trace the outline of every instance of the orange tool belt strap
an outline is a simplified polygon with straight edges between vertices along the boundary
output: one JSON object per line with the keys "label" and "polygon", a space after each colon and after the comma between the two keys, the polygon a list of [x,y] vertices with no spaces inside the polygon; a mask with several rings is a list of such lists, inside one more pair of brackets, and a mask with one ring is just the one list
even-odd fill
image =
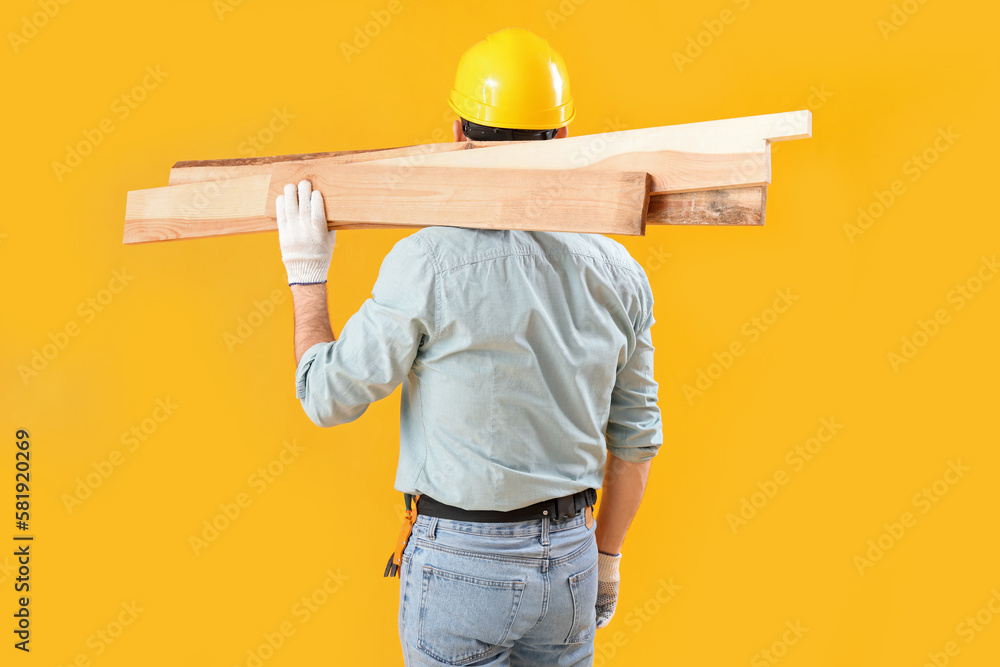
{"label": "orange tool belt strap", "polygon": [[394,551],[390,556],[386,565],[384,573],[384,577],[392,577],[397,576],[401,563],[402,555],[417,517],[416,500],[419,499],[421,494],[414,496],[410,494],[404,494],[405,504],[406,508],[405,517],[398,536],[396,546]]}

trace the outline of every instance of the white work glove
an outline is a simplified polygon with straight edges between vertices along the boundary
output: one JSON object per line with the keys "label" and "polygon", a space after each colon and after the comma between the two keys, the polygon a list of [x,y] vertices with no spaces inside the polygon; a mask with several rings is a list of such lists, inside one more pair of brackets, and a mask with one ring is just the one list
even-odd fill
{"label": "white work glove", "polygon": [[618,599],[619,581],[619,565],[621,553],[613,555],[598,551],[598,591],[596,605],[597,629],[607,626],[614,614]]}
{"label": "white work glove", "polygon": [[337,231],[328,229],[323,199],[319,190],[312,190],[310,180],[303,180],[298,183],[297,194],[295,184],[286,184],[283,195],[276,197],[276,210],[281,256],[286,268],[289,285],[326,283]]}

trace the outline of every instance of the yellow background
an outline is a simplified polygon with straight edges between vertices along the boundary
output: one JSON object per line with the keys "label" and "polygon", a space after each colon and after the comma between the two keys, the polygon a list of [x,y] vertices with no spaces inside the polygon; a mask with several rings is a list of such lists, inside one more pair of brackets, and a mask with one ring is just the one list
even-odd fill
{"label": "yellow background", "polygon": [[[598,664],[754,665],[773,649],[783,665],[923,665],[955,641],[949,665],[996,665],[1000,651],[1000,617],[987,609],[993,588],[998,590],[997,338],[1000,279],[987,280],[962,308],[947,296],[1000,250],[994,199],[997,91],[996,6],[970,2],[611,2],[607,0],[483,3],[400,0],[399,11],[349,60],[342,51],[388,2],[291,2],[190,0],[162,3],[69,1],[17,48],[10,41],[41,8],[37,1],[4,2],[4,213],[1,218],[3,514],[12,518],[14,430],[28,428],[32,445],[32,652],[12,649],[14,522],[4,523],[0,578],[4,664],[69,665],[81,655],[95,665],[239,665],[285,622],[295,631],[264,665],[401,664],[396,622],[399,580],[381,576],[399,527],[401,495],[392,489],[398,449],[398,391],[351,424],[322,431],[310,423],[294,396],[291,307],[275,233],[124,247],[121,241],[126,191],[165,185],[173,161],[242,156],[249,136],[265,137],[277,110],[294,116],[262,146],[261,155],[382,147],[451,140],[447,95],[460,54],[487,33],[509,24],[546,36],[565,59],[579,111],[571,135],[811,108],[814,138],[775,145],[765,228],[651,227],[642,238],[617,237],[646,268],[656,296],[654,339],[665,441],[623,551],[621,600],[613,624],[598,632]],[[368,298],[383,256],[407,232],[382,230],[340,232],[328,282],[334,331]],[[242,492],[253,501],[197,556],[189,541]],[[894,369],[888,358],[941,308],[948,319],[909,362]],[[60,181],[52,165],[108,118],[115,128]],[[734,533],[727,517],[780,470],[788,480]],[[916,520],[875,562],[859,571],[857,558],[908,510]],[[249,478],[293,440],[304,449],[259,495]],[[800,471],[785,456],[817,434],[825,417],[843,425]],[[692,401],[683,391],[737,340],[745,351]],[[853,242],[845,230],[898,179],[904,191]],[[68,509],[65,498],[117,450],[120,464],[86,499]],[[72,323],[80,328],[39,372],[23,380],[19,370]],[[756,341],[749,335],[780,289],[799,297]],[[142,85],[147,65],[166,74],[123,119],[115,99]],[[307,619],[295,604],[322,588],[328,570],[341,575],[339,587]],[[946,476],[950,459],[970,468],[932,504],[913,497]],[[274,291],[284,299],[237,344],[229,338]],[[98,639],[133,600],[142,610],[110,645]],[[914,181],[907,161],[926,152],[937,159]],[[147,438],[130,452],[121,435],[145,425]],[[674,62],[690,40],[704,44],[689,64]],[[132,276],[118,294],[108,290],[116,270]],[[954,139],[935,155],[935,138],[950,128]],[[178,406],[159,423],[158,398]],[[982,609],[979,632],[959,625]],[[87,299],[106,300],[100,312],[88,312]],[[808,631],[782,635],[797,622]]]}

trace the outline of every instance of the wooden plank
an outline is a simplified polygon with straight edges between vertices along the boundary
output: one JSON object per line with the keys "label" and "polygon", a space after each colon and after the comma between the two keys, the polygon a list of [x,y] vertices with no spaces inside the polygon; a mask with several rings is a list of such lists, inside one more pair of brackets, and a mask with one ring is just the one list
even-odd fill
{"label": "wooden plank", "polygon": [[[765,218],[767,185],[749,187],[662,194],[650,197],[645,225],[693,225],[716,226],[763,226]],[[396,225],[365,223],[354,224],[346,223],[331,223],[330,229],[364,229],[409,228],[413,225]],[[272,221],[268,229],[274,229],[275,225]]]}
{"label": "wooden plank", "polygon": [[651,197],[647,215],[647,224],[742,226],[760,226],[764,224],[766,205],[766,186],[675,193]]}
{"label": "wooden plank", "polygon": [[[552,141],[520,142],[487,150],[445,152],[426,155],[422,164],[482,168],[583,169],[634,169],[648,171],[653,176],[651,194],[769,184],[770,180],[770,142],[811,137],[811,112],[803,110],[790,112],[570,137]],[[382,157],[375,163],[405,165],[406,158]]]}
{"label": "wooden plank", "polygon": [[[644,171],[651,174],[651,195],[660,195],[670,192],[685,192],[736,187],[762,186],[770,182],[770,145],[762,142],[761,150],[744,153],[688,153],[672,151],[641,151],[612,155],[599,161],[575,169],[581,173],[588,170],[609,171]],[[252,175],[275,174],[278,169],[289,170],[293,173],[319,172],[326,168],[344,164],[378,164],[388,167],[386,178],[399,182],[403,178],[402,171],[415,166],[438,166],[436,158],[459,157],[466,154],[496,155],[505,148],[500,146],[472,151],[462,147],[465,142],[453,142],[449,144],[432,144],[406,149],[389,149],[410,153],[405,156],[387,159],[374,157],[390,151],[379,151],[295,160],[279,160],[246,164],[222,165],[223,173],[211,166],[186,167],[172,171],[171,184],[198,182],[214,184],[204,186],[206,191],[214,189],[227,180]],[[509,158],[493,160],[481,159],[478,168],[534,169],[522,159],[513,159]],[[551,169],[563,162],[553,158],[544,169]],[[503,142],[509,145],[543,142]],[[423,150],[435,146],[431,152],[418,153],[415,149]],[[454,165],[443,164],[439,166],[476,166],[472,164]],[[210,176],[216,177],[209,181],[196,180]],[[569,143],[570,137],[556,141]],[[497,168],[488,166],[497,162]]]}
{"label": "wooden plank", "polygon": [[[214,193],[205,194],[199,182],[128,192],[124,243],[134,243],[246,233],[276,228],[274,202],[286,183],[308,178],[323,193],[331,229],[347,228],[351,225],[391,225],[411,228],[436,225],[492,229],[514,229],[642,235],[649,201],[649,175],[644,172],[609,171],[489,170],[433,167],[386,167],[372,164],[328,165],[310,171],[309,163],[289,162],[274,164],[275,176],[259,175],[231,179]],[[387,177],[396,174],[403,176],[400,183]]]}
{"label": "wooden plank", "polygon": [[[197,184],[133,191],[128,194],[124,243],[131,243],[276,231],[276,219],[262,210],[273,209],[273,198],[269,207],[266,198],[261,204],[261,196],[270,198],[269,184],[270,176],[233,180],[207,192]],[[650,197],[645,224],[694,225],[763,225],[765,217],[766,186],[667,194]],[[415,229],[426,225],[330,221],[329,229]],[[235,200],[236,208],[229,207]]]}
{"label": "wooden plank", "polygon": [[[171,183],[191,185],[188,190],[143,195],[130,193],[128,207],[140,217],[162,226],[170,223],[159,209],[178,212],[174,221],[181,231],[161,231],[165,238],[203,235],[196,228],[211,219],[210,235],[274,229],[273,200],[284,184],[343,165],[365,163],[393,168],[381,174],[382,186],[405,187],[408,170],[415,166],[532,169],[551,171],[645,171],[650,173],[650,193],[646,221],[652,224],[763,225],[766,200],[766,184],[770,182],[770,142],[811,137],[811,112],[799,111],[565,138],[555,142],[454,142],[362,151],[342,151],[283,156],[178,162],[171,171]],[[386,228],[426,226],[412,217],[398,221],[341,219],[331,224],[331,228]],[[252,176],[268,178],[266,187],[261,180],[244,180]],[[265,213],[258,211],[262,199]]]}
{"label": "wooden plank", "polygon": [[127,194],[123,243],[127,244],[187,238],[240,234],[276,228],[276,219],[267,219],[264,214],[271,176],[266,174],[231,179],[207,190],[204,183],[193,183],[130,191]]}
{"label": "wooden plank", "polygon": [[[770,184],[770,147],[765,141],[759,150],[734,153],[702,153],[665,150],[631,150],[627,147],[621,147],[625,152],[615,152],[609,148],[600,152],[574,152],[579,146],[563,150],[549,149],[545,155],[535,155],[529,158],[509,152],[506,147],[498,147],[483,151],[468,151],[427,154],[422,161],[424,165],[476,168],[510,168],[601,170],[641,170],[652,174],[651,195]],[[406,165],[405,158],[376,159],[370,164]],[[570,137],[558,141],[566,143],[570,142]],[[553,145],[558,142],[545,142]]]}
{"label": "wooden plank", "polygon": [[[568,169],[575,168],[642,170],[653,174],[652,194],[759,185],[770,183],[769,142],[811,137],[811,111],[801,110],[789,112],[578,136],[552,141],[482,142],[454,142],[362,151],[344,151],[283,156],[178,162],[171,171],[170,184],[207,180],[219,180],[269,172],[276,162],[322,160],[334,164],[374,161],[403,166],[439,165],[490,168]],[[470,148],[490,148],[485,154]]]}
{"label": "wooden plank", "polygon": [[[765,218],[767,185],[749,187],[662,194],[650,197],[645,225],[696,225],[719,226],[763,226]],[[399,225],[368,223],[347,223],[331,222],[329,229],[387,229],[412,228],[414,225]],[[255,231],[273,230],[277,227],[272,220],[268,226]]]}
{"label": "wooden plank", "polygon": [[362,150],[355,150],[240,158],[187,161],[176,162],[171,169],[168,184],[173,185],[202,181],[221,180],[246,176],[271,173],[271,166],[277,162],[321,160],[330,164],[349,164],[393,157],[406,157],[408,166],[422,166],[422,156],[429,154],[498,146],[525,142],[477,142],[467,141]]}

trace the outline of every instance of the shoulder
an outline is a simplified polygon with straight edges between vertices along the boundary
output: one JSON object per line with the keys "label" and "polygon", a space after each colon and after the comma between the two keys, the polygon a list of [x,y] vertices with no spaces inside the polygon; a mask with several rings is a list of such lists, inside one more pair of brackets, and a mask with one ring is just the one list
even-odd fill
{"label": "shoulder", "polygon": [[644,275],[644,271],[640,263],[634,259],[628,249],[618,241],[607,236],[599,234],[588,234],[586,235],[595,246],[600,248],[611,258],[633,269]]}
{"label": "shoulder", "polygon": [[646,281],[646,274],[641,264],[634,258],[626,247],[618,241],[605,235],[593,233],[559,233],[558,237],[565,240],[567,245],[584,253],[593,255],[602,258],[607,262],[622,268],[635,275],[636,278]]}
{"label": "shoulder", "polygon": [[447,247],[455,244],[455,239],[450,235],[444,232],[445,229],[456,229],[458,228],[430,227],[424,227],[402,238],[395,243],[387,256],[395,256],[406,257],[410,259],[419,258],[433,264],[437,264],[439,258]]}
{"label": "shoulder", "polygon": [[485,255],[501,253],[510,246],[509,232],[499,230],[492,230],[446,226],[429,226],[420,229],[403,240],[421,249],[426,255],[437,270],[445,270],[462,265]]}
{"label": "shoulder", "polygon": [[486,230],[445,226],[429,226],[421,228],[397,241],[384,259],[383,264],[405,273],[421,273],[439,274],[453,267],[462,265],[486,250],[494,249],[500,245],[500,239],[489,235],[500,233]]}
{"label": "shoulder", "polygon": [[629,288],[639,295],[639,301],[644,315],[651,313],[654,301],[653,291],[647,274],[642,264],[632,256],[628,249],[617,240],[598,234],[586,234],[587,242],[607,257],[609,261],[622,268],[629,277],[625,280]]}
{"label": "shoulder", "polygon": [[478,230],[446,226],[428,226],[420,229],[405,238],[421,247],[428,253],[439,255],[461,249],[469,245]]}
{"label": "shoulder", "polygon": [[413,284],[433,279],[438,270],[438,264],[432,243],[414,233],[397,240],[383,258],[378,273],[378,282],[383,284],[390,283],[401,283]]}

